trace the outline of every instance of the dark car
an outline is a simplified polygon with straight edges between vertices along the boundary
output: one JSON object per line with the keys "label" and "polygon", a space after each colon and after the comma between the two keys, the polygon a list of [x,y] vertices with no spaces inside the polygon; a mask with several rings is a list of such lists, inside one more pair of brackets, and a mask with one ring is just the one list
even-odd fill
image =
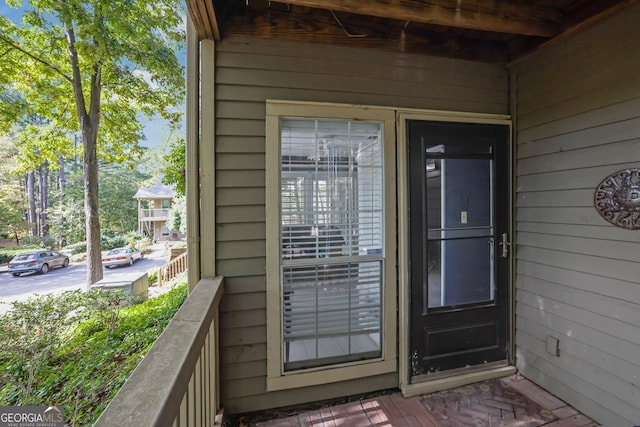
{"label": "dark car", "polygon": [[46,250],[17,254],[8,264],[8,272],[12,274],[15,277],[19,276],[23,273],[40,272],[45,275],[51,268],[66,267],[69,265],[69,259],[66,255]]}

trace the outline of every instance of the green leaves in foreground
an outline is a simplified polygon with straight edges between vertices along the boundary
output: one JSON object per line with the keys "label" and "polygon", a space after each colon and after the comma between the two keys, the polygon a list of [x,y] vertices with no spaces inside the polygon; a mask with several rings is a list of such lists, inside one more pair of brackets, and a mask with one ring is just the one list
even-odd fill
{"label": "green leaves in foreground", "polygon": [[126,297],[109,292],[69,292],[59,295],[36,296],[25,302],[16,302],[12,310],[0,317],[0,334],[3,338],[3,344],[0,348],[0,405],[35,405],[54,404],[64,406],[66,422],[70,425],[92,425],[153,344],[188,295],[184,284],[165,294],[137,305],[122,307],[113,306]]}

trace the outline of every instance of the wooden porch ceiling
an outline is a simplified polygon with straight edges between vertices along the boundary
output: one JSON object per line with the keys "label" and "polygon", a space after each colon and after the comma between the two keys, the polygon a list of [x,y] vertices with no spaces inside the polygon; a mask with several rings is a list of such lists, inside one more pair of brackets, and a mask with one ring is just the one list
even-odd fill
{"label": "wooden porch ceiling", "polygon": [[344,45],[405,52],[424,53],[490,62],[507,62],[526,54],[553,40],[560,40],[565,36],[593,24],[631,4],[637,0],[352,0],[187,0],[187,4],[200,38],[220,39],[230,35],[244,35],[264,38]]}

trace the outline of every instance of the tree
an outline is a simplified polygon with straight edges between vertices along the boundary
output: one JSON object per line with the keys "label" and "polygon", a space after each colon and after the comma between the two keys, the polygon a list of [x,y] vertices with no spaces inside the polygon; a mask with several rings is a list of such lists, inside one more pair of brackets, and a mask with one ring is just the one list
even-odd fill
{"label": "tree", "polygon": [[169,153],[162,157],[166,165],[162,182],[166,185],[174,185],[175,190],[177,195],[184,196],[186,192],[186,181],[185,168],[186,162],[185,158],[186,154],[186,146],[184,138],[176,138],[170,144],[169,149]]}
{"label": "tree", "polygon": [[[100,164],[99,177],[101,191],[99,197],[100,209],[100,221],[102,234],[109,236],[120,234],[126,234],[137,229],[138,223],[137,202],[134,197],[135,193],[149,177],[136,170],[117,164]],[[57,197],[57,201],[50,210],[51,235],[65,244],[75,243],[84,240],[84,234],[79,225],[85,222],[81,207],[83,198],[83,181],[82,170],[78,170],[71,167],[66,179],[65,198]],[[59,191],[52,191],[53,195],[58,195]]]}
{"label": "tree", "polygon": [[180,195],[173,200],[171,208],[169,212],[169,219],[167,225],[170,230],[178,230],[185,235],[187,231],[186,214],[186,199],[184,195]]}
{"label": "tree", "polygon": [[24,217],[23,204],[21,198],[22,189],[20,185],[3,184],[0,194],[0,233],[6,234],[12,238],[18,245],[21,238],[27,234],[32,224],[27,222]]}
{"label": "tree", "polygon": [[26,209],[26,202],[23,196],[23,184],[19,174],[15,173],[14,165],[11,159],[16,155],[17,151],[14,142],[11,138],[0,138],[0,187],[3,189],[0,192],[0,233],[9,235],[18,244],[20,239],[26,235],[33,224],[27,222],[25,217]]}
{"label": "tree", "polygon": [[[160,114],[171,123],[176,123],[181,114],[170,108],[182,101],[184,94],[183,70],[174,53],[183,46],[184,36],[181,13],[184,7],[181,0],[142,0],[115,2],[107,0],[29,0],[23,9],[22,26],[0,16],[0,95],[8,90],[20,92],[24,101],[16,100],[11,107],[20,108],[22,115],[37,114],[47,120],[47,125],[33,142],[39,145],[40,156],[52,165],[58,162],[60,152],[73,146],[72,134],[81,136],[84,173],[84,206],[86,221],[87,257],[87,286],[102,279],[98,187],[98,157],[107,162],[135,162],[141,153],[139,142],[142,138],[140,114],[149,117]],[[0,108],[0,121],[18,120],[20,116],[11,108]],[[6,0],[11,7],[23,6],[21,0]]]}

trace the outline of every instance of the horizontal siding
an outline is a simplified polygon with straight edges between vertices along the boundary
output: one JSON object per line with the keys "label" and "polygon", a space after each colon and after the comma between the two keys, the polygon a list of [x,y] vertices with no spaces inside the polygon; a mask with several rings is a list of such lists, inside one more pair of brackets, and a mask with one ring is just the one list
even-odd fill
{"label": "horizontal siding", "polygon": [[225,277],[225,295],[234,294],[240,294],[260,292],[264,292],[265,288],[265,276],[263,274],[253,276],[245,275],[237,277]]}
{"label": "horizontal siding", "polygon": [[265,187],[265,107],[267,99],[341,103],[508,114],[508,73],[503,66],[450,59],[337,47],[237,38],[225,39],[216,45],[216,272],[225,276],[225,298],[222,305],[221,324],[221,393],[225,409],[230,413],[244,412],[378,390],[398,386],[397,374],[376,376],[337,384],[266,393],[266,370]]}
{"label": "horizontal siding", "polygon": [[627,281],[637,284],[638,278],[638,261],[622,261],[610,258],[558,251],[554,250],[544,249],[521,245],[517,246],[517,255],[519,260],[524,260],[541,264],[559,267],[565,267],[569,270],[620,280]]}
{"label": "horizontal siding", "polygon": [[575,189],[583,189],[594,188],[600,181],[601,177],[605,177],[621,169],[633,167],[637,167],[637,161],[630,161],[628,158],[627,162],[614,165],[606,164],[608,165],[595,166],[588,168],[563,170],[548,172],[542,174],[526,175],[519,175],[517,178],[517,189],[518,195],[531,191],[537,191]]}
{"label": "horizontal siding", "polygon": [[241,206],[221,206],[216,209],[216,225],[233,223],[234,224],[264,222],[265,214],[265,205],[243,205]]}
{"label": "horizontal siding", "polygon": [[613,240],[596,239],[568,236],[559,236],[551,234],[544,234],[540,232],[525,232],[520,230],[518,236],[518,244],[523,246],[547,249],[562,252],[595,256],[605,259],[621,260],[625,261],[638,262],[638,242],[624,242]]}
{"label": "horizontal siding", "polygon": [[219,135],[216,138],[216,152],[220,155],[224,154],[239,153],[247,154],[256,153],[262,153],[264,156],[265,149],[263,137],[240,136],[236,135],[232,136],[228,135],[223,136]]}
{"label": "horizontal siding", "polygon": [[[513,67],[516,97],[516,237],[517,249],[516,280],[516,335],[517,365],[522,373],[604,425],[627,426],[639,424],[640,414],[640,233],[615,227],[607,223],[593,207],[594,190],[605,177],[622,169],[640,166],[640,26],[640,5],[634,5],[610,19],[562,44],[538,53]],[[559,339],[560,356],[546,352],[545,342],[548,335]]]}
{"label": "horizontal siding", "polygon": [[[605,144],[593,147],[586,147],[569,151],[560,151],[531,158],[523,159],[519,159],[517,163],[518,173],[522,175],[546,173],[547,172],[569,169],[586,168],[602,165],[603,158],[607,158],[607,164],[612,165],[626,163],[632,153],[640,153],[640,138],[629,140],[615,140],[616,135],[610,135],[610,141]],[[597,176],[593,176],[594,182],[594,188],[599,182]],[[637,108],[640,113],[640,99]]]}
{"label": "horizontal siding", "polygon": [[264,179],[265,175],[263,170],[257,170],[246,169],[242,170],[221,170],[217,172],[216,177],[217,188],[242,188],[251,187],[256,188],[260,187],[264,192]]}
{"label": "horizontal siding", "polygon": [[262,258],[266,256],[266,247],[265,240],[254,239],[253,240],[230,241],[217,243],[216,248],[219,260],[237,259],[256,258]]}
{"label": "horizontal siding", "polygon": [[586,238],[607,240],[624,241],[640,243],[640,234],[636,233],[629,233],[626,229],[614,228],[604,225],[598,225],[590,226],[582,224],[577,225],[562,223],[564,224],[519,221],[518,226],[520,232],[535,232],[543,234],[548,234],[562,236],[577,236]]}

